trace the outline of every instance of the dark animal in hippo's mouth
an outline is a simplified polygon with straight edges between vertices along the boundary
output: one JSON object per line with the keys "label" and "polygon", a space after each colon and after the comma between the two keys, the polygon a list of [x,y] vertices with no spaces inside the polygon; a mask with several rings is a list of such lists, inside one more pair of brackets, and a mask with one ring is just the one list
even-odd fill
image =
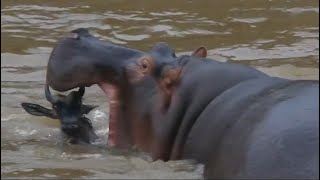
{"label": "dark animal in hippo's mouth", "polygon": [[205,164],[204,177],[209,178],[228,178],[257,179],[264,178],[319,179],[319,108],[319,81],[298,81],[271,77],[253,68],[237,64],[225,63],[206,58],[207,53],[205,48],[200,48],[191,55],[186,55],[177,57],[172,49],[165,43],[158,43],[150,51],[146,52],[120,46],[99,40],[84,30],[77,29],[73,31],[77,36],[60,40],[52,52],[48,63],[47,76],[47,81],[54,90],[64,91],[78,87],[98,84],[109,98],[110,105],[109,136],[109,145],[117,147],[135,146],[142,150],[150,153],[154,159],[171,160],[186,158],[191,158]]}
{"label": "dark animal in hippo's mouth", "polygon": [[61,126],[61,130],[66,136],[70,143],[74,144],[83,143],[87,143],[91,144],[96,142],[99,138],[94,131],[91,121],[87,117],[83,116],[88,113],[97,106],[86,105],[82,104],[82,97],[84,94],[85,88],[80,86],[79,91],[74,91],[70,92],[67,96],[61,95],[52,95],[49,90],[49,86],[46,84],[45,90],[45,94],[47,99],[52,105],[52,109],[48,109],[38,104],[28,103],[24,102],[20,104],[29,114],[37,116],[45,116],[54,119],[59,119]]}

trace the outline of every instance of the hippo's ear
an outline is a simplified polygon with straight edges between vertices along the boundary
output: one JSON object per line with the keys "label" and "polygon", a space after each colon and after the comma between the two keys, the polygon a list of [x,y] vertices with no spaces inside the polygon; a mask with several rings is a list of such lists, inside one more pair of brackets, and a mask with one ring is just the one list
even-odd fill
{"label": "hippo's ear", "polygon": [[87,114],[95,108],[99,106],[86,105],[82,105],[81,110],[81,114]]}
{"label": "hippo's ear", "polygon": [[56,114],[53,110],[49,109],[46,108],[37,104],[27,103],[21,103],[21,105],[25,110],[27,112],[32,115],[39,116],[45,116],[53,119],[57,119],[57,115]]}
{"label": "hippo's ear", "polygon": [[204,47],[200,47],[192,53],[192,56],[204,58],[208,57],[207,56],[207,49]]}

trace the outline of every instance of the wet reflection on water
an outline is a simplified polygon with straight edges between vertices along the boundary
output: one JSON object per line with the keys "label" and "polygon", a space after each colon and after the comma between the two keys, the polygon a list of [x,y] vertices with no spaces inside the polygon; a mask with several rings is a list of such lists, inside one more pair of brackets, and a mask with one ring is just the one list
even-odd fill
{"label": "wet reflection on water", "polygon": [[102,92],[97,87],[87,88],[84,103],[101,105],[96,110],[89,114],[97,131],[98,135],[104,139],[104,143],[94,147],[66,145],[61,138],[58,121],[42,117],[29,116],[20,106],[20,102],[26,101],[40,104],[49,107],[44,97],[43,88],[47,59],[52,47],[58,38],[62,37],[70,30],[81,27],[89,28],[91,32],[102,39],[143,50],[147,50],[157,42],[164,41],[168,43],[180,54],[189,53],[200,46],[206,46],[209,50],[209,57],[221,61],[227,61],[246,64],[257,68],[274,76],[278,76],[294,79],[319,79],[319,2],[315,0],[257,1],[242,0],[232,1],[212,1],[208,0],[198,1],[189,0],[185,1],[149,1],[145,0],[131,1],[127,0],[115,1],[55,1],[18,0],[14,1],[1,1],[1,141],[1,178],[11,177],[15,178],[24,177],[37,178],[41,177],[66,178],[201,178],[202,166],[191,161],[151,162],[148,156],[142,153],[134,152],[117,152],[105,148],[105,137],[108,132],[107,121],[107,106]]}

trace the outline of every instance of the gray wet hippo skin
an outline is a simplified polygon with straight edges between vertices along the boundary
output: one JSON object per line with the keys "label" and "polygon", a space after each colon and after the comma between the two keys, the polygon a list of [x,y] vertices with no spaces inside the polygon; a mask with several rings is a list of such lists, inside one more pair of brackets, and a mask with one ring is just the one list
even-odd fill
{"label": "gray wet hippo skin", "polygon": [[61,124],[61,130],[66,136],[69,140],[70,143],[75,144],[82,143],[86,143],[90,144],[95,142],[99,139],[93,129],[91,121],[84,116],[97,106],[86,105],[82,104],[82,97],[84,94],[85,89],[82,86],[78,91],[74,91],[70,92],[67,96],[61,95],[52,95],[49,90],[48,86],[45,87],[45,92],[47,100],[52,104],[53,109],[49,109],[37,104],[23,102],[21,105],[29,114],[37,116],[45,116],[54,119],[59,119]]}
{"label": "gray wet hippo skin", "polygon": [[206,48],[200,48],[191,55],[177,57],[172,49],[164,43],[157,44],[149,52],[143,52],[133,49],[123,47],[99,40],[82,29],[73,31],[76,37],[62,39],[54,49],[49,60],[47,77],[49,84],[53,89],[63,91],[77,87],[98,84],[109,98],[110,104],[109,137],[108,145],[118,147],[127,147],[134,146],[151,154],[154,159],[171,160],[187,158],[195,159],[205,164],[204,177],[209,178],[311,178],[319,178],[319,81],[295,81],[271,77],[252,68],[236,64],[222,63],[206,58]]}
{"label": "gray wet hippo skin", "polygon": [[[159,81],[162,89],[170,99],[166,106],[165,112],[154,116],[154,121],[161,121],[162,124],[166,124],[163,130],[166,135],[157,147],[155,158],[175,159],[188,158],[194,158],[205,164],[205,177],[214,178],[250,178],[257,179],[264,178],[319,179],[319,81],[295,81],[272,77],[266,75],[252,68],[234,64],[222,63],[209,59],[186,56],[178,58],[176,62],[163,68]],[[171,129],[167,127],[176,127]]]}

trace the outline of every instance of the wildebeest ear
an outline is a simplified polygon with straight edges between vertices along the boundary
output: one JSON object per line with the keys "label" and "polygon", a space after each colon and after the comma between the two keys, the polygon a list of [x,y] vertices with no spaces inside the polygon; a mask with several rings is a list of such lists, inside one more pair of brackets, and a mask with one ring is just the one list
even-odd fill
{"label": "wildebeest ear", "polygon": [[27,103],[21,103],[21,105],[25,110],[27,112],[32,115],[39,116],[45,116],[53,119],[57,119],[57,115],[56,114],[52,109],[48,109],[42,106],[37,104]]}
{"label": "wildebeest ear", "polygon": [[82,105],[81,110],[81,114],[87,114],[92,110],[97,107],[99,106],[86,105]]}
{"label": "wildebeest ear", "polygon": [[204,47],[200,47],[192,53],[192,56],[204,58],[208,57],[207,56],[207,49]]}

